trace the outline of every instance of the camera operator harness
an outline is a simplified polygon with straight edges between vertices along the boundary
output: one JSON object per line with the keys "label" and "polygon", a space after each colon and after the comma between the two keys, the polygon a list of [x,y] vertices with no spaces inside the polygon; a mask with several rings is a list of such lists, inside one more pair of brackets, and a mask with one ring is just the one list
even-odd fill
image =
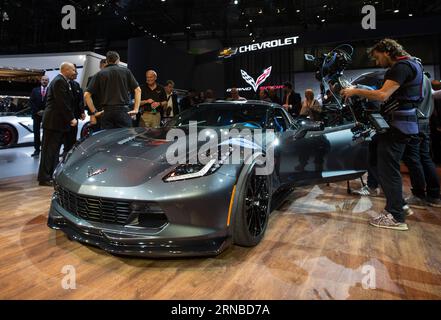
{"label": "camera operator harness", "polygon": [[[403,57],[399,58],[397,63],[402,64],[406,64],[412,69],[414,76],[412,80],[402,85],[380,109],[369,109],[367,99],[356,97],[351,97],[345,103],[340,95],[341,90],[352,86],[352,84],[343,77],[343,72],[352,61],[354,49],[351,45],[343,44],[318,58],[310,55],[305,55],[306,60],[315,62],[318,69],[316,73],[316,78],[321,82],[322,94],[326,88],[328,88],[337,104],[338,109],[342,110],[348,108],[356,121],[356,125],[352,130],[354,134],[354,140],[363,137],[369,137],[373,130],[379,133],[383,133],[390,129],[391,126],[408,135],[418,134],[418,124],[417,109],[419,104],[423,99],[423,80],[424,74],[422,64],[417,58],[407,57]],[[368,87],[357,85],[365,89],[373,89]]]}

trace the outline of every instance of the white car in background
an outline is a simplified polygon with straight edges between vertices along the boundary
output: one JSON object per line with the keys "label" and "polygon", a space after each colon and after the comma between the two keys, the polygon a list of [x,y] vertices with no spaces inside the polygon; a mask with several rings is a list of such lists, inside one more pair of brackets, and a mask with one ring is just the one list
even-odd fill
{"label": "white car in background", "polygon": [[[33,143],[34,139],[33,121],[30,108],[26,108],[16,113],[0,113],[0,149],[8,148],[16,145]],[[78,140],[88,135],[88,129],[90,121],[87,115],[85,120],[80,120],[78,124],[79,128],[77,138]],[[43,131],[41,129],[41,137]]]}

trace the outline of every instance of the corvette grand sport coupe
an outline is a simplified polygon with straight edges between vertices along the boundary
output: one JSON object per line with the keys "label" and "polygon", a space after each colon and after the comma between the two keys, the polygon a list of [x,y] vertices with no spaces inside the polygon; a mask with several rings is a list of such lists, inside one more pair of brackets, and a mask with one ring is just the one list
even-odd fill
{"label": "corvette grand sport coupe", "polygon": [[[279,105],[259,101],[231,102],[219,102],[200,105],[184,112],[167,123],[165,127],[156,129],[138,128],[106,130],[96,134],[75,147],[57,168],[54,174],[55,189],[48,218],[48,227],[63,231],[70,239],[101,248],[113,254],[152,257],[210,256],[219,254],[231,244],[248,247],[257,245],[263,238],[271,212],[277,208],[295,186],[355,179],[363,175],[367,167],[367,145],[365,139],[355,139],[352,130],[356,122],[346,114],[331,126],[306,119],[296,121]],[[196,149],[186,149],[185,143],[193,133],[191,123],[197,123],[197,133],[208,132],[224,134],[230,129],[238,129],[239,135],[227,141],[228,148],[216,148],[214,152],[201,151],[199,138]],[[171,163],[167,155],[172,147],[181,145],[187,156],[202,153],[210,159],[205,164],[198,161]],[[274,167],[264,175],[258,172],[266,164],[262,159],[271,151],[274,155]],[[257,129],[275,133],[267,135],[259,142],[247,133]],[[181,130],[185,139],[167,137],[171,130]],[[233,149],[241,148],[239,161],[233,161]]]}
{"label": "corvette grand sport coupe", "polygon": [[[16,145],[29,143],[33,143],[34,139],[33,126],[33,121],[30,108],[26,108],[18,112],[10,113],[0,113],[0,149],[4,148],[8,148]],[[77,138],[79,139],[87,135],[87,130],[89,122],[89,117],[87,116],[85,120],[80,120],[78,124],[79,128]],[[41,136],[43,131],[41,130]]]}

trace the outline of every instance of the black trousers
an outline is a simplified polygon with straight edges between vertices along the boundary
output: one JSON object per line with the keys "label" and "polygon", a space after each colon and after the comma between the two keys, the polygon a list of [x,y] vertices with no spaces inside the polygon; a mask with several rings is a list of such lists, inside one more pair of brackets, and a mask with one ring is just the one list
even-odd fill
{"label": "black trousers", "polygon": [[63,154],[64,155],[66,155],[73,147],[76,143],[77,141],[78,125],[74,127],[69,128],[71,129],[65,134],[63,145],[64,143]]}
{"label": "black trousers", "polygon": [[402,179],[400,169],[400,162],[403,157],[407,144],[410,142],[411,137],[403,134],[397,130],[392,128],[387,132],[378,136],[377,147],[377,171],[380,184],[382,186],[386,199],[386,210],[393,215],[398,222],[405,222],[405,217],[403,210],[404,203],[402,188]]}
{"label": "black trousers", "polygon": [[378,134],[377,134],[372,137],[372,141],[369,143],[368,166],[368,171],[367,184],[369,188],[374,189],[378,188],[379,186],[378,168],[377,163],[377,158],[378,138]]}
{"label": "black trousers", "polygon": [[404,155],[403,160],[409,170],[412,188],[412,193],[416,196],[423,199],[427,198],[438,199],[440,196],[440,184],[435,165],[430,154],[430,133],[429,124],[427,123],[423,125],[420,124],[420,132],[419,136],[414,138],[407,146]]}
{"label": "black trousers", "polygon": [[38,175],[38,181],[43,182],[52,180],[52,176],[57,165],[59,161],[59,156],[61,145],[64,143],[67,132],[56,131],[47,129],[43,129],[43,139],[42,150],[41,154]]}
{"label": "black trousers", "polygon": [[33,123],[34,143],[34,148],[36,152],[39,152],[41,147],[41,139],[40,137],[41,133],[41,129],[42,117],[36,114],[34,115],[33,116]]}
{"label": "black trousers", "polygon": [[132,128],[132,118],[128,114],[129,110],[128,107],[122,106],[120,107],[115,107],[109,108],[105,107],[101,122],[101,127],[104,131],[106,129],[123,128]]}

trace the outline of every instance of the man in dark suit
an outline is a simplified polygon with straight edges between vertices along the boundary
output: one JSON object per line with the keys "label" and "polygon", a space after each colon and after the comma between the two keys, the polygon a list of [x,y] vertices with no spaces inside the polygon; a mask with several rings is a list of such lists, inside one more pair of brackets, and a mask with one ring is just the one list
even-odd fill
{"label": "man in dark suit", "polygon": [[46,105],[46,101],[47,89],[49,82],[49,78],[46,76],[42,76],[41,81],[41,86],[34,88],[31,93],[29,101],[31,109],[33,122],[34,140],[34,146],[35,152],[30,156],[34,157],[38,157],[40,153],[40,148],[41,144],[40,137],[40,131],[43,113]]}
{"label": "man in dark suit", "polygon": [[71,127],[77,126],[77,121],[74,115],[73,106],[73,95],[71,86],[69,81],[75,73],[75,68],[73,64],[68,62],[63,62],[60,67],[60,74],[55,77],[50,84],[48,90],[46,108],[43,115],[43,143],[38,176],[39,184],[45,186],[51,186],[52,175],[59,161],[59,155],[61,146],[64,141],[65,135],[70,131]]}
{"label": "man in dark suit", "polygon": [[[84,120],[86,116],[85,111],[83,96],[83,91],[81,88],[79,83],[75,81],[78,74],[76,66],[74,64],[75,68],[75,72],[73,76],[69,79],[69,83],[72,89],[73,98],[72,105],[72,110],[74,114],[75,119],[80,120]],[[79,126],[75,126],[70,128],[69,132],[66,134],[63,152],[63,158],[70,151],[77,141],[78,127]]]}
{"label": "man in dark suit", "polygon": [[297,117],[300,115],[301,107],[301,98],[300,94],[295,92],[293,88],[293,86],[290,82],[286,82],[284,85],[284,89],[285,93],[284,98],[282,102],[284,107],[286,111],[292,115],[293,117]]}
{"label": "man in dark suit", "polygon": [[169,120],[180,113],[179,108],[176,92],[175,94],[174,90],[175,82],[169,79],[164,87],[166,94],[167,101],[166,99],[167,104],[165,108],[163,108],[163,115],[162,115],[164,122],[165,122]]}
{"label": "man in dark suit", "polygon": [[[101,100],[98,94],[96,93],[92,95],[92,99],[96,108],[95,119],[96,117],[96,123],[92,125],[93,124],[89,124],[89,129],[94,133],[101,131],[101,121],[103,113],[103,108],[101,105]],[[101,59],[100,62],[99,69],[102,70],[107,66],[107,60],[105,59]],[[96,74],[94,75],[89,77],[86,86],[90,86],[89,85],[93,78]],[[88,113],[89,111],[88,106],[84,106],[88,109]]]}

